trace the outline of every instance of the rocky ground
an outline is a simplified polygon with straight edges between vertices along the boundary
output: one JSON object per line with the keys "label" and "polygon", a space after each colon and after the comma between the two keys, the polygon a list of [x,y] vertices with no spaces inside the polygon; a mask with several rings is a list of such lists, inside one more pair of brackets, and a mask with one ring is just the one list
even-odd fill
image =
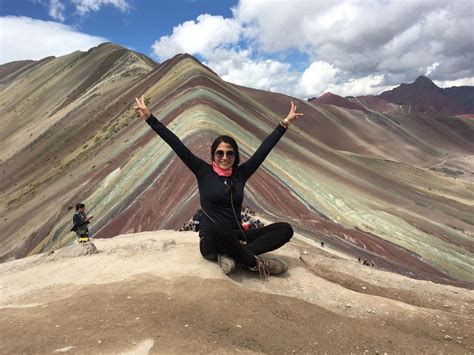
{"label": "rocky ground", "polygon": [[326,353],[334,354],[347,353],[391,354],[400,353],[466,354],[474,352],[474,291],[412,279],[362,265],[357,261],[316,245],[309,245],[295,239],[276,253],[289,262],[290,268],[286,275],[262,281],[259,275],[240,269],[229,277],[223,275],[217,264],[204,260],[198,253],[198,238],[194,232],[159,231],[134,234],[94,241],[100,253],[75,257],[72,249],[82,251],[80,246],[0,264],[0,353],[10,354],[93,353]]}

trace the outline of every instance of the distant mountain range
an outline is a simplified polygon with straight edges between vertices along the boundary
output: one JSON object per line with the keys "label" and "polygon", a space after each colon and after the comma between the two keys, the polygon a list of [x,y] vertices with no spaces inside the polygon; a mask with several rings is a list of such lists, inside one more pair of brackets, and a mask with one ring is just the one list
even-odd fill
{"label": "distant mountain range", "polygon": [[244,203],[269,221],[289,221],[299,235],[350,255],[374,261],[378,268],[438,282],[474,287],[474,206],[474,119],[456,115],[468,112],[470,88],[440,89],[424,78],[377,96],[342,98],[328,94],[310,102],[280,94],[238,86],[224,81],[215,73],[190,55],[180,54],[162,63],[156,63],[144,55],[110,43],[105,43],[86,52],[77,51],[61,57],[9,63],[0,67],[0,262],[51,250],[73,242],[72,217],[76,203],[85,202],[88,213],[95,216],[90,229],[96,238],[109,238],[121,234],[162,229],[177,229],[191,217],[200,203],[194,176],[163,141],[133,111],[134,99],[143,94],[156,117],[167,126],[200,158],[209,162],[210,143],[220,134],[233,135],[239,144],[242,162],[249,158],[288,112],[292,99],[304,115],[291,127],[248,183]]}
{"label": "distant mountain range", "polygon": [[442,89],[437,86],[428,78],[424,76],[420,76],[413,83],[407,84],[403,84],[393,89],[374,96],[343,97],[330,93],[326,93],[318,98],[313,98],[309,100],[310,102],[333,105],[346,108],[357,109],[363,111],[375,111],[404,112],[424,114],[455,115],[470,114],[474,114],[474,87],[470,86],[454,87]]}

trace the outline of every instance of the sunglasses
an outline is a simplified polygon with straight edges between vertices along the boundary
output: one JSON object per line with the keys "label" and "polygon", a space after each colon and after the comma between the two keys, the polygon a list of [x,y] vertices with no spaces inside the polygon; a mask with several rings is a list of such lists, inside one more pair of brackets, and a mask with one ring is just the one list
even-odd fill
{"label": "sunglasses", "polygon": [[221,159],[225,156],[227,156],[227,158],[231,159],[235,158],[235,153],[234,151],[230,151],[216,150],[214,154],[216,158]]}

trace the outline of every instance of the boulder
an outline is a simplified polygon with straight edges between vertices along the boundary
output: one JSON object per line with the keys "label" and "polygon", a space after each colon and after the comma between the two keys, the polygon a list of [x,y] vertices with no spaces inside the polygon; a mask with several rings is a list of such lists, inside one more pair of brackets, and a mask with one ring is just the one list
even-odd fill
{"label": "boulder", "polygon": [[56,250],[52,253],[48,253],[48,259],[70,258],[79,257],[87,255],[97,254],[99,252],[94,243],[90,241],[83,243],[76,243],[72,245]]}

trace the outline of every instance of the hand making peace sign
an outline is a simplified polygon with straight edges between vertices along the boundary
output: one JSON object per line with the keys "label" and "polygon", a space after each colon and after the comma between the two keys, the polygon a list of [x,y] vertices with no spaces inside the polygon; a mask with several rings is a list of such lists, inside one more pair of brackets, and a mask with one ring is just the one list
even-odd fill
{"label": "hand making peace sign", "polygon": [[284,121],[288,124],[294,123],[292,122],[298,118],[298,117],[303,116],[303,113],[300,113],[296,112],[297,106],[291,100],[291,106],[290,110]]}
{"label": "hand making peace sign", "polygon": [[136,98],[135,99],[136,104],[134,107],[134,108],[136,112],[142,119],[146,120],[151,116],[151,112],[150,111],[147,107],[144,101],[144,96],[142,95],[140,99]]}

